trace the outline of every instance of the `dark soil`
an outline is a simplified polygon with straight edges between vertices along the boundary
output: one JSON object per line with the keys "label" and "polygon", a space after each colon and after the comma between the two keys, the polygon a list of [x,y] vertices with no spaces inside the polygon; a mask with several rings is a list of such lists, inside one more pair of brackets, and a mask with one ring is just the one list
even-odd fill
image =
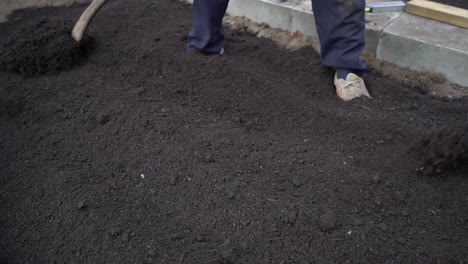
{"label": "dark soil", "polygon": [[468,122],[449,125],[438,128],[423,136],[421,140],[414,145],[414,150],[421,157],[422,165],[419,169],[420,173],[430,175],[441,172],[441,171],[462,166],[467,162],[468,156]]}
{"label": "dark soil", "polygon": [[[435,177],[423,177],[417,175],[418,157],[408,153],[408,147],[430,128],[467,121],[468,99],[449,100],[433,98],[416,85],[411,88],[372,69],[365,78],[375,100],[360,99],[344,104],[333,93],[332,72],[320,66],[318,55],[311,49],[289,52],[277,47],[274,43],[239,32],[227,31],[226,57],[209,57],[185,52],[185,36],[190,29],[191,9],[177,1],[118,0],[110,2],[95,19],[90,33],[96,40],[95,49],[83,63],[69,71],[27,78],[14,74],[0,72],[0,210],[0,263],[341,263],[468,263],[468,169],[462,167]],[[84,6],[34,10],[17,13],[14,22],[0,25],[0,42],[8,40],[13,30],[38,17],[77,19]]]}
{"label": "dark soil", "polygon": [[70,20],[40,18],[31,21],[22,27],[16,30],[17,32],[10,37],[10,41],[3,45],[0,49],[0,70],[14,73],[18,73],[27,76],[31,76],[48,73],[53,73],[68,70],[77,63],[84,55],[84,45],[78,45],[73,39],[70,34],[73,24]]}
{"label": "dark soil", "polygon": [[449,5],[456,7],[463,8],[468,10],[468,1],[466,0],[432,0],[432,1],[444,4]]}

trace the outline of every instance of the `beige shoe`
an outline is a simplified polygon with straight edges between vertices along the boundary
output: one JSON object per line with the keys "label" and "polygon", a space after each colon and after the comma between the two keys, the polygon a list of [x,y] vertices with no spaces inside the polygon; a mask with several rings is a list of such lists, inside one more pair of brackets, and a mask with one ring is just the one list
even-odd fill
{"label": "beige shoe", "polygon": [[223,46],[219,53],[220,56],[223,56],[225,53],[224,47]]}
{"label": "beige shoe", "polygon": [[338,79],[337,74],[335,74],[334,83],[338,97],[345,101],[348,101],[358,97],[365,96],[372,98],[369,93],[366,87],[363,79],[357,75],[352,73],[348,73],[346,80],[342,79]]}

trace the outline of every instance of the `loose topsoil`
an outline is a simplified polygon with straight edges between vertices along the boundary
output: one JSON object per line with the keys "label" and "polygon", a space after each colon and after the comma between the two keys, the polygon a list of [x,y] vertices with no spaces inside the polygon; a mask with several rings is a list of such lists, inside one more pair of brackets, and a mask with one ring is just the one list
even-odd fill
{"label": "loose topsoil", "polygon": [[440,3],[457,7],[467,9],[468,11],[468,1],[466,0],[432,0],[432,1]]}
{"label": "loose topsoil", "polygon": [[71,21],[60,19],[54,19],[38,18],[17,29],[9,41],[0,48],[0,70],[14,73],[18,73],[27,76],[31,76],[68,70],[78,63],[81,58],[85,56],[85,45],[77,44],[71,36],[71,32],[73,25]]}
{"label": "loose topsoil", "polygon": [[[322,67],[316,53],[310,48],[288,53],[270,41],[239,32],[227,31],[226,56],[210,57],[185,52],[185,36],[190,29],[191,9],[178,1],[116,0],[109,3],[94,20],[90,33],[96,40],[95,49],[83,63],[69,71],[26,78],[10,73],[0,72],[0,263],[389,263],[468,263],[468,170],[464,167],[432,177],[417,175],[418,158],[407,150],[419,136],[436,126],[467,121],[468,99],[452,100],[430,97],[422,87],[405,85],[372,69],[365,78],[374,100],[359,99],[348,103],[340,102],[333,93],[332,71]],[[15,29],[38,17],[77,19],[84,6],[50,8],[17,13],[14,22],[0,25],[0,42],[9,40]]]}
{"label": "loose topsoil", "polygon": [[431,131],[422,137],[412,148],[421,158],[421,166],[418,170],[423,174],[431,175],[435,172],[463,165],[468,159],[468,122],[465,123],[448,125]]}

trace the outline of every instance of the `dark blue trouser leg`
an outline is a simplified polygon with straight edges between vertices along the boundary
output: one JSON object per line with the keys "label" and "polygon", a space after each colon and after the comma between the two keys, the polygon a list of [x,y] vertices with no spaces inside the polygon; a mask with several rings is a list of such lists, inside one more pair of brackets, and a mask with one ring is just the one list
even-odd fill
{"label": "dark blue trouser leg", "polygon": [[219,53],[223,47],[224,37],[224,30],[222,21],[226,11],[229,1],[230,0],[194,0],[193,9],[193,21],[192,30],[189,34],[188,39],[188,51],[200,51],[206,53]]}
{"label": "dark blue trouser leg", "polygon": [[314,12],[321,48],[321,58],[324,65],[340,69],[347,69],[360,75],[367,67],[359,58],[365,46],[365,0],[312,0],[313,12]]}

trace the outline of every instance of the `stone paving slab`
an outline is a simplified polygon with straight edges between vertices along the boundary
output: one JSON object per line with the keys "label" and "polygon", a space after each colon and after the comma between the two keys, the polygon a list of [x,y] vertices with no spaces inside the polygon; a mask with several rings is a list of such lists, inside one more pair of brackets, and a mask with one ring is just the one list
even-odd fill
{"label": "stone paving slab", "polygon": [[468,87],[468,30],[458,27],[405,13],[401,15],[398,19],[385,28],[380,38],[377,53],[377,58],[394,63],[401,66],[417,70],[430,71],[441,73],[449,80],[460,85]]}

